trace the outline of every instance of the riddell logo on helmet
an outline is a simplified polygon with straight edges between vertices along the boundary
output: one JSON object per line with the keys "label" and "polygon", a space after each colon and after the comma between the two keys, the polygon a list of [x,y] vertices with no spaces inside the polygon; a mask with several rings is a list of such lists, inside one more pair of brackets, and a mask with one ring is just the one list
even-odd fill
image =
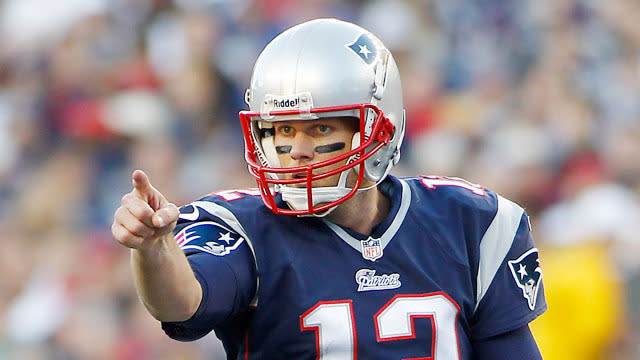
{"label": "riddell logo on helmet", "polygon": [[278,108],[294,108],[298,107],[300,103],[300,98],[298,97],[294,97],[296,98],[284,99],[273,99],[273,108],[277,109]]}

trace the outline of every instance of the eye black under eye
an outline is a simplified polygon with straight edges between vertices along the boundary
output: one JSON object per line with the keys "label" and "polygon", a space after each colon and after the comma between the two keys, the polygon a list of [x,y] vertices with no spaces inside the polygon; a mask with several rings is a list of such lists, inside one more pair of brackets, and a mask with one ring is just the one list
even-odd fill
{"label": "eye black under eye", "polygon": [[290,153],[292,148],[292,146],[290,145],[285,145],[281,146],[276,146],[276,152],[280,154]]}

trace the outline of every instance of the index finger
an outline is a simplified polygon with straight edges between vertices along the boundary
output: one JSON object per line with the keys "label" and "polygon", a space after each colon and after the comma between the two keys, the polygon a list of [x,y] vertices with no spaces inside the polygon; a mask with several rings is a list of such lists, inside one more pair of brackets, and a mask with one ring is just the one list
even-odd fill
{"label": "index finger", "polygon": [[135,170],[132,174],[132,183],[135,189],[143,196],[148,197],[153,194],[153,187],[152,187],[148,177],[142,170]]}

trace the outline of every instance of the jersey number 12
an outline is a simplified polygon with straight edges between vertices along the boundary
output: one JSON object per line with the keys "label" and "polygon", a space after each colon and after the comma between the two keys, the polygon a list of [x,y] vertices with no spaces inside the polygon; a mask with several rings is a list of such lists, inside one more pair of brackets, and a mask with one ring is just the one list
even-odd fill
{"label": "jersey number 12", "polygon": [[[431,345],[432,353],[430,357],[423,357],[418,359],[450,359],[454,360],[460,359],[458,339],[456,329],[456,321],[460,310],[457,304],[445,294],[441,292],[436,293],[409,295],[397,295],[386,304],[373,317],[378,342],[390,341],[415,338],[414,325],[414,318],[427,318],[431,321],[433,330]],[[342,301],[326,301],[320,302],[300,316],[300,326],[302,331],[315,331],[316,337],[317,360],[357,360],[357,334],[353,309],[353,305],[351,299]]]}

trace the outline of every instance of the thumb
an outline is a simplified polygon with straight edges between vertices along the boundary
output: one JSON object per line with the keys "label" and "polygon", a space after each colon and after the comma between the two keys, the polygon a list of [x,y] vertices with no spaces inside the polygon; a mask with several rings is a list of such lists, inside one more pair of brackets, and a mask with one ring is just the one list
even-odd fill
{"label": "thumb", "polygon": [[168,203],[156,211],[152,218],[152,222],[155,227],[162,228],[169,227],[171,230],[179,218],[179,210],[175,204],[171,203]]}

